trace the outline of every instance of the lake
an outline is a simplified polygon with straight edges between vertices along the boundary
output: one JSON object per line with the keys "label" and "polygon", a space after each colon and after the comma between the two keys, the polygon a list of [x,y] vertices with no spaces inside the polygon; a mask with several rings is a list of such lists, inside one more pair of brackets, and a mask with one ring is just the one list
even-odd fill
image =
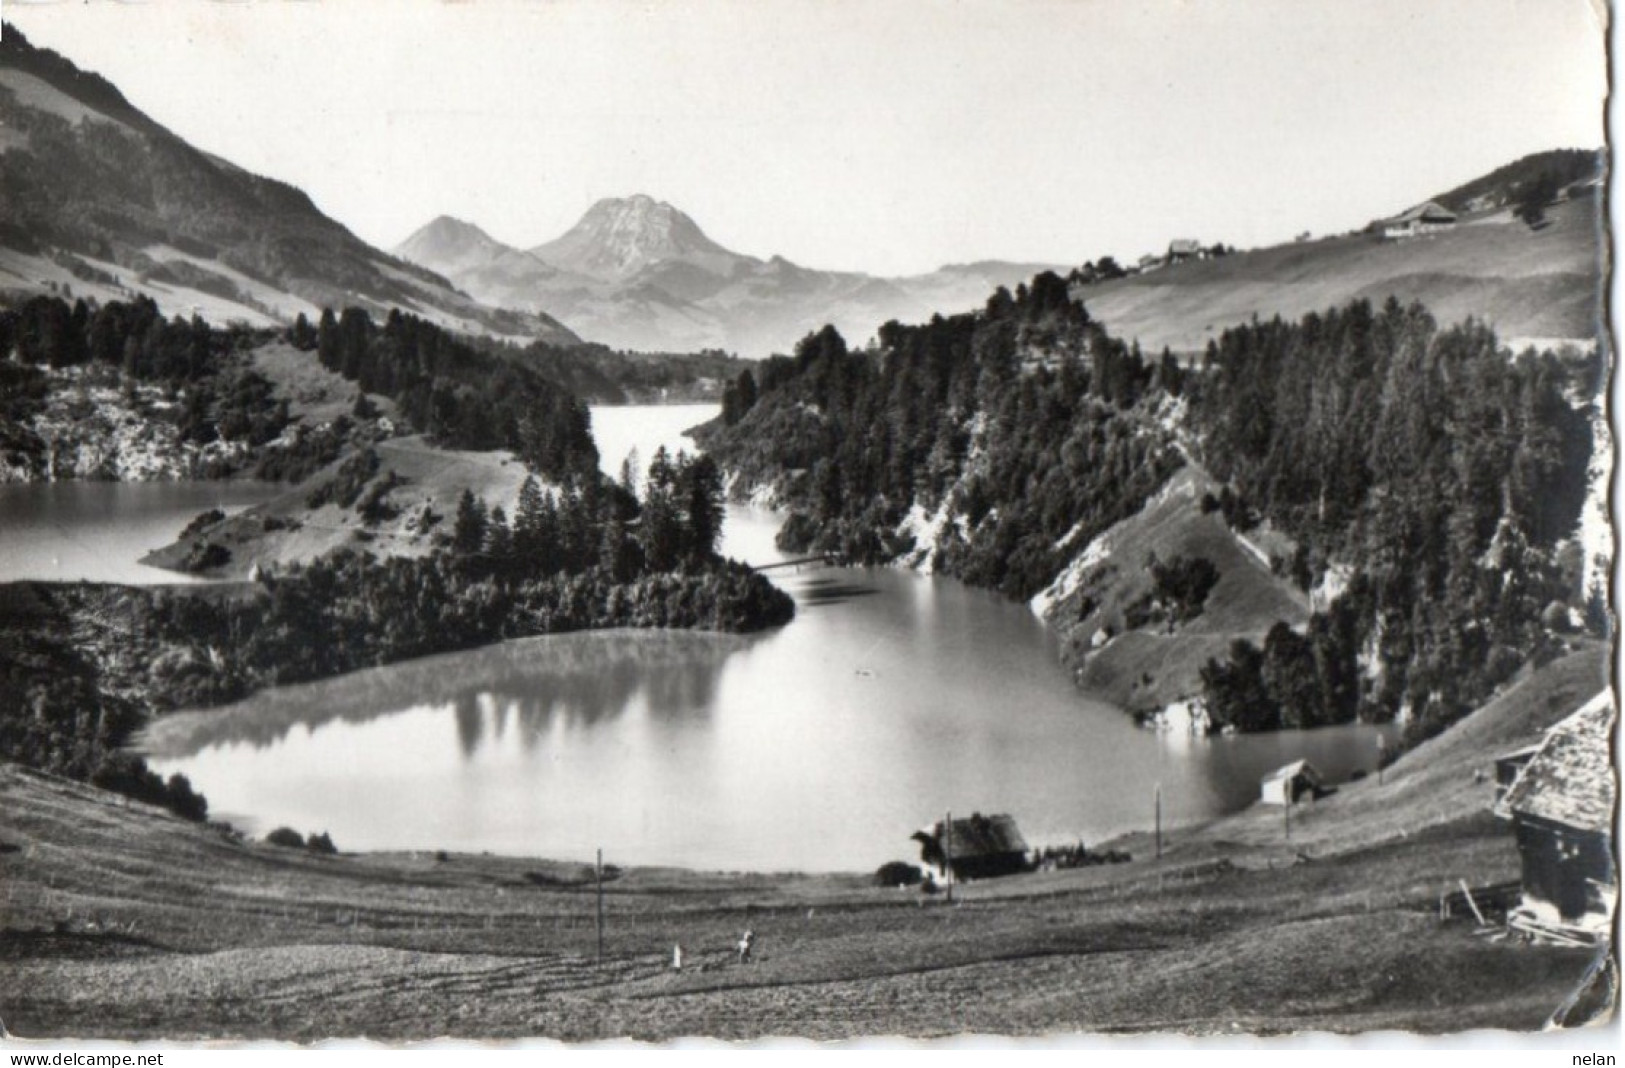
{"label": "lake", "polygon": [[[615,631],[537,638],[374,669],[319,683],[277,688],[228,708],[181,714],[159,722],[146,743],[160,773],[184,772],[209,799],[212,813],[259,835],[279,825],[331,833],[341,849],[448,849],[588,860],[600,846],[612,862],[742,870],[866,870],[916,854],[908,835],[946,812],[1011,812],[1032,844],[1089,841],[1151,825],[1154,784],[1161,783],[1168,826],[1209,818],[1250,804],[1264,772],[1304,755],[1335,780],[1374,763],[1376,730],[1363,727],[1198,740],[1139,729],[1124,713],[1075,690],[1049,634],[1025,606],[953,582],[892,569],[818,568],[773,574],[798,603],[798,618],[787,627],[751,637],[679,631]],[[250,483],[57,483],[0,487],[0,576],[136,582],[174,581],[179,577],[134,563],[207,508],[240,509],[280,490]],[[657,446],[694,448],[681,431],[713,416],[715,405],[594,409],[602,466],[615,473],[631,448],[645,467]],[[772,546],[778,516],[732,505],[725,528],[724,551],[755,565],[785,558]]]}
{"label": "lake", "polygon": [[[1376,730],[1365,727],[1196,740],[1139,729],[1123,712],[1076,691],[1048,633],[1026,607],[954,582],[891,569],[820,568],[774,574],[799,605],[797,620],[780,630],[748,637],[687,632],[612,631],[531,639],[269,691],[232,707],[169,718],[148,739],[151,762],[164,775],[181,770],[209,797],[212,812],[259,834],[283,824],[304,832],[329,831],[342,849],[444,849],[589,860],[600,847],[613,862],[740,870],[869,870],[888,860],[916,856],[908,834],[945,813],[1011,812],[1032,844],[1089,841],[1151,825],[1155,784],[1161,783],[1169,827],[1236,810],[1255,799],[1261,774],[1304,755],[1335,780],[1374,764]],[[657,446],[694,448],[681,432],[715,414],[715,405],[593,409],[603,468],[616,473],[631,448],[645,467]],[[777,516],[735,505],[728,510],[724,550],[755,565],[785,558],[772,546]]]}
{"label": "lake", "polygon": [[195,516],[216,507],[229,515],[286,491],[286,486],[246,481],[117,483],[88,481],[63,482],[0,484],[0,579],[79,580],[139,585],[201,581],[191,577],[138,563],[142,556],[173,541]]}

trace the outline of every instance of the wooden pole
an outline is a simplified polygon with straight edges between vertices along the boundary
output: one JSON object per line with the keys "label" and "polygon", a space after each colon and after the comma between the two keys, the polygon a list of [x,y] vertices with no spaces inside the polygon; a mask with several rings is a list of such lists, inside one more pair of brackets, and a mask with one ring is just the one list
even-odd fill
{"label": "wooden pole", "polygon": [[1155,815],[1155,855],[1159,860],[1162,855],[1162,834],[1161,827],[1162,803],[1161,786],[1159,781],[1155,787],[1154,801]]}
{"label": "wooden pole", "polygon": [[597,962],[601,967],[604,957],[604,913],[603,890],[603,860],[602,851],[600,847],[597,851],[596,868],[596,920],[597,942]]}
{"label": "wooden pole", "polygon": [[1290,841],[1290,831],[1291,827],[1290,818],[1290,814],[1293,801],[1293,787],[1289,779],[1285,787],[1285,793],[1283,807],[1283,814],[1286,840]]}
{"label": "wooden pole", "polygon": [[946,899],[948,903],[952,904],[954,879],[952,864],[951,828],[952,822],[951,810],[948,810],[945,815],[942,846],[943,850],[946,886]]}
{"label": "wooden pole", "polygon": [[1473,913],[1480,927],[1489,926],[1488,922],[1476,902],[1470,889],[1464,879],[1459,879],[1458,881],[1469,907]]}

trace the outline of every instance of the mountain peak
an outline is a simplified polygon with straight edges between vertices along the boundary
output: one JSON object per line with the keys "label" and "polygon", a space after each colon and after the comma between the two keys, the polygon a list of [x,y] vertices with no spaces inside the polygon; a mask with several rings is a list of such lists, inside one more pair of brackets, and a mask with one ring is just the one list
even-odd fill
{"label": "mountain peak", "polygon": [[419,229],[391,250],[399,258],[440,271],[453,271],[465,267],[484,264],[507,253],[520,254],[492,237],[477,225],[448,215],[441,215]]}
{"label": "mountain peak", "polygon": [[741,257],[725,249],[708,238],[693,219],[671,204],[642,193],[626,197],[601,199],[591,206],[576,225],[561,237],[530,250],[534,256],[558,268],[609,281],[622,281],[654,265],[676,262],[695,266],[715,275],[728,276]]}

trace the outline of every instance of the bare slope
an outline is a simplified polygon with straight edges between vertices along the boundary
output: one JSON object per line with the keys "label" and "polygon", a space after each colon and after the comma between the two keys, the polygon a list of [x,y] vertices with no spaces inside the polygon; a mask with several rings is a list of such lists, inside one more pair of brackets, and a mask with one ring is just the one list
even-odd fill
{"label": "bare slope", "polygon": [[[10,766],[0,767],[0,871],[9,903],[0,921],[0,1017],[19,1036],[369,1038],[548,1035],[562,1038],[809,1035],[1167,1031],[1226,1032],[1536,1029],[1573,990],[1590,954],[1473,937],[1470,924],[1437,922],[1434,903],[1460,879],[1477,886],[1518,876],[1511,831],[1486,814],[1491,787],[1473,780],[1502,751],[1530,737],[1604,684],[1605,651],[1595,648],[1550,666],[1391,768],[1384,781],[1349,785],[1298,816],[1291,843],[1281,840],[1278,810],[1252,812],[1173,836],[1162,861],[1135,844],[1135,862],[963,885],[956,905],[870,885],[860,876],[722,875],[653,869],[609,870],[605,963],[596,967],[592,877],[584,864],[455,855],[319,856],[242,841],[94,789]],[[729,947],[746,926],[757,932],[757,961],[733,964]],[[672,945],[682,943],[688,967],[671,971]]]}
{"label": "bare slope", "polygon": [[1598,334],[1605,259],[1600,202],[1587,198],[1554,206],[1548,213],[1549,225],[1534,231],[1504,211],[1465,218],[1453,231],[1400,241],[1381,241],[1368,234],[1335,236],[1168,267],[1145,274],[1076,289],[1076,295],[1118,336],[1135,339],[1148,351],[1198,352],[1230,326],[1256,317],[1293,319],[1362,297],[1379,304],[1392,294],[1403,302],[1422,301],[1441,324],[1473,317],[1493,325],[1502,339],[1520,348],[1524,339],[1574,339],[1589,347]]}

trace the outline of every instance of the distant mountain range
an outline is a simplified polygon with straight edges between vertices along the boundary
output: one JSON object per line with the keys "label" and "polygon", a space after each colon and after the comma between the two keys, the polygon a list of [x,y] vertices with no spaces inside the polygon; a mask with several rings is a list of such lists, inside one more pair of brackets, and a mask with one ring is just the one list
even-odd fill
{"label": "distant mountain range", "polygon": [[197,150],[131,105],[113,85],[49,50],[35,48],[9,23],[0,37],[0,256],[0,293],[55,292],[108,300],[150,295],[166,314],[199,314],[215,322],[238,320],[260,325],[291,320],[300,312],[313,316],[323,307],[358,306],[378,314],[399,307],[454,330],[567,344],[580,340],[555,320],[536,311],[498,310],[457,291],[442,277],[368,245],[318,210],[302,190],[256,175]]}
{"label": "distant mountain range", "polygon": [[750,358],[788,351],[800,337],[830,322],[859,344],[887,320],[920,321],[936,313],[967,310],[981,305],[998,285],[1014,286],[1053,265],[991,261],[944,267],[928,274],[897,278],[803,268],[777,255],[767,260],[730,251],[709,238],[692,218],[670,204],[641,195],[598,201],[565,235],[525,251],[497,241],[474,224],[443,216],[423,227],[394,249],[396,256],[441,274],[484,303],[553,315],[584,337],[618,348],[642,351],[724,349]]}

